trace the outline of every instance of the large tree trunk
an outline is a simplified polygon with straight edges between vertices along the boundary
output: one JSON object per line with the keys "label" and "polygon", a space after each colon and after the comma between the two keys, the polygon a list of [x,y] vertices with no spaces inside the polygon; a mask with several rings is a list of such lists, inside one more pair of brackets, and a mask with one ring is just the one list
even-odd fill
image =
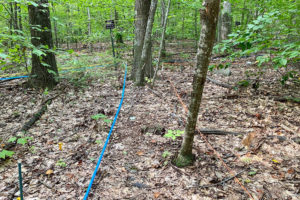
{"label": "large tree trunk", "polygon": [[192,152],[194,135],[198,116],[199,109],[201,102],[204,85],[205,83],[212,50],[215,39],[216,29],[218,19],[220,0],[204,0],[203,4],[205,8],[200,10],[201,23],[202,27],[200,34],[200,38],[196,58],[196,68],[193,80],[193,89],[191,97],[191,101],[189,107],[189,111],[187,120],[187,124],[185,128],[185,133],[184,138],[179,154],[175,160],[175,164],[181,167],[189,165],[193,163],[193,156]]}
{"label": "large tree trunk", "polygon": [[[139,65],[141,61],[142,50],[143,48],[144,40],[147,24],[151,2],[150,0],[136,0],[135,3],[135,18],[136,18],[135,22],[135,26],[134,53],[134,60],[132,69],[131,74],[131,79],[136,80],[136,73]],[[153,65],[150,62],[146,64],[149,65]],[[150,56],[150,60],[151,62],[151,58]],[[146,60],[149,61],[149,59]]]}
{"label": "large tree trunk", "polygon": [[38,55],[38,53],[32,52],[32,69],[30,78],[30,82],[32,86],[42,88],[47,88],[51,89],[57,84],[58,72],[55,58],[55,54],[48,50],[53,50],[53,45],[51,27],[50,15],[49,11],[49,7],[44,7],[44,5],[48,5],[48,0],[40,0],[35,2],[39,5],[37,7],[30,5],[28,6],[29,18],[31,37],[31,42],[37,49],[41,50],[46,54],[42,55]]}
{"label": "large tree trunk", "polygon": [[152,54],[151,49],[151,37],[154,19],[157,6],[157,1],[159,0],[152,0],[151,3],[149,15],[147,23],[146,32],[145,34],[143,47],[142,51],[141,60],[137,70],[136,79],[136,85],[143,86],[145,81],[145,72],[147,72],[146,76],[147,75],[151,75],[149,76],[152,77],[154,73],[153,67],[151,62],[151,66],[147,65],[149,64],[149,56],[150,58],[150,63],[151,61]]}

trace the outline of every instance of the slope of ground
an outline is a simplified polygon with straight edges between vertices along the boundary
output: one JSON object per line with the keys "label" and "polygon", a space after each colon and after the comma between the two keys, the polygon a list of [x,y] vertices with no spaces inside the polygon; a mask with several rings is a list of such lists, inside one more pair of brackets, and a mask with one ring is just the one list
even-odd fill
{"label": "slope of ground", "polygon": [[[168,78],[171,79],[186,104],[188,104],[192,82],[193,68],[186,63],[179,66],[166,63],[155,88],[136,88],[131,81],[127,81],[125,99],[110,141],[88,199],[250,199],[247,194],[234,180],[223,181],[232,177],[203,140],[197,135],[195,139],[194,151],[196,158],[194,165],[186,168],[178,168],[171,164],[172,156],[179,150],[182,138],[178,137],[174,140],[164,137],[168,130],[184,130],[185,115],[183,109],[170,85]],[[24,193],[25,199],[82,199],[84,195],[95,167],[111,123],[120,101],[123,74],[119,72],[100,78],[91,78],[87,87],[79,89],[63,81],[56,90],[46,95],[38,91],[23,88],[22,80],[1,84],[0,105],[0,135],[3,143],[18,131],[39,108],[39,104],[49,97],[61,94],[48,106],[48,110],[42,117],[27,133],[34,139],[24,146],[18,145],[13,149],[16,153],[12,159],[0,163],[0,200],[15,199],[18,195],[18,183],[17,162],[23,162]],[[300,135],[300,109],[298,103],[274,101],[274,96],[300,96],[298,86],[286,85],[284,89],[275,79],[279,78],[270,70],[265,73],[267,82],[262,83],[258,90],[250,89],[228,90],[207,81],[200,110],[198,127],[238,132],[241,136],[207,136],[209,141],[222,157],[225,163],[236,173],[238,178],[255,199],[291,199],[295,200],[300,198],[300,147],[296,140]],[[232,83],[242,79],[248,59],[243,59],[233,65],[231,69],[233,74],[227,77],[210,73],[209,76],[226,83]],[[102,114],[106,120],[91,118],[97,114]],[[247,70],[256,70],[248,66]],[[62,150],[58,149],[62,142]]]}

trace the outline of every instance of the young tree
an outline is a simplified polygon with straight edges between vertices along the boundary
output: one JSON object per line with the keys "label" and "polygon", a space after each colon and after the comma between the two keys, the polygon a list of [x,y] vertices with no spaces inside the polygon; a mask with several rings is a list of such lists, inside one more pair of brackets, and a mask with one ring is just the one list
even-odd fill
{"label": "young tree", "polygon": [[157,0],[152,0],[151,2],[150,11],[147,23],[146,32],[145,34],[143,47],[142,51],[141,60],[137,70],[136,79],[136,85],[140,85],[140,86],[144,85],[145,79],[145,71],[149,70],[148,71],[148,76],[151,77],[153,76],[153,67],[151,62],[150,70],[149,67],[147,70],[146,65],[149,63],[147,59],[149,59],[149,55],[151,60],[152,55],[151,48],[151,36],[154,19],[157,6]]}
{"label": "young tree", "polygon": [[201,23],[202,25],[196,58],[196,68],[193,80],[193,88],[187,121],[187,124],[185,128],[185,133],[184,138],[179,154],[175,160],[175,164],[181,167],[186,166],[192,164],[193,160],[193,156],[192,152],[193,142],[197,119],[203,91],[211,55],[212,50],[215,39],[216,29],[218,18],[220,0],[204,0],[203,4],[205,8],[200,10]]}
{"label": "young tree", "polygon": [[231,32],[232,24],[231,9],[231,5],[228,1],[224,1],[223,4],[223,10],[221,16],[221,20],[220,25],[221,23],[220,30],[220,41],[228,39],[228,36]]}
{"label": "young tree", "polygon": [[32,53],[32,68],[30,82],[32,86],[42,88],[47,88],[52,89],[57,83],[58,71],[55,58],[55,54],[53,52],[53,44],[51,28],[50,15],[48,0],[38,0],[34,2],[38,5],[28,5],[29,18],[31,37],[31,41],[35,48]]}
{"label": "young tree", "polygon": [[[140,66],[142,52],[147,24],[151,2],[150,0],[136,0],[135,3],[135,28],[134,49],[134,58],[133,65],[131,73],[131,78],[136,81],[136,74],[139,64]],[[147,65],[151,65],[151,57],[152,56],[148,55],[147,61]]]}
{"label": "young tree", "polygon": [[170,6],[171,0],[168,0],[168,3],[166,11],[164,14],[164,20],[162,24],[163,24],[163,28],[161,38],[159,50],[158,57],[158,59],[156,67],[153,78],[152,82],[152,86],[154,86],[155,82],[155,80],[159,67],[162,56],[163,58],[163,53],[165,49],[165,36],[167,21],[169,13]]}

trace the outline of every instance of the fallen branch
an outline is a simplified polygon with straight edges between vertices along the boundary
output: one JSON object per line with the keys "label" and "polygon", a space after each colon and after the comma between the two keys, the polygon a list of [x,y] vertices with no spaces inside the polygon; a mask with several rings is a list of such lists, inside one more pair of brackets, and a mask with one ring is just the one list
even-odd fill
{"label": "fallen branch", "polygon": [[[59,94],[46,100],[41,104],[42,106],[40,110],[34,114],[32,118],[27,122],[24,125],[19,131],[24,132],[28,131],[35,123],[35,122],[39,120],[44,113],[46,112],[47,108],[47,106],[51,104],[53,99],[57,98],[59,95]],[[16,146],[17,142],[16,144],[17,139],[15,142],[12,142],[5,144],[5,150],[9,150]],[[18,140],[20,137],[20,136],[16,136]]]}
{"label": "fallen branch", "polygon": [[247,170],[242,170],[242,171],[233,176],[226,178],[219,182],[214,184],[199,186],[199,188],[204,188],[213,187],[219,185],[225,185],[223,184],[235,178]]}
{"label": "fallen branch", "polygon": [[296,97],[289,97],[285,96],[287,97],[273,97],[274,102],[275,101],[284,102],[291,102],[300,104],[300,98]]}
{"label": "fallen branch", "polygon": [[[243,133],[232,132],[219,130],[211,129],[213,130],[207,129],[200,129],[200,132],[205,135],[242,135]],[[198,134],[199,134],[197,131],[195,132]]]}
{"label": "fallen branch", "polygon": [[219,86],[230,89],[234,89],[236,87],[234,86],[220,82],[215,80],[208,77],[207,76],[207,80]]}
{"label": "fallen branch", "polygon": [[27,131],[34,125],[36,121],[38,121],[41,117],[46,111],[48,106],[49,105],[51,104],[53,99],[54,99],[59,96],[57,95],[55,96],[50,98],[46,100],[41,104],[42,106],[40,110],[34,114],[32,118],[24,124],[24,125],[21,129],[20,131],[22,132],[26,132]]}

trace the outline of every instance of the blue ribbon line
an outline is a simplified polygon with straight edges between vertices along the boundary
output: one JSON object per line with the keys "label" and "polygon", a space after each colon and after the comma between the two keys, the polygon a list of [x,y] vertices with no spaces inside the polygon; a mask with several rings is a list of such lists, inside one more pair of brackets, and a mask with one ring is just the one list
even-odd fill
{"label": "blue ribbon line", "polygon": [[[60,73],[65,73],[71,71],[80,71],[86,69],[91,69],[101,67],[107,67],[115,65],[116,64],[110,64],[108,65],[99,65],[87,67],[83,67],[79,68],[71,69],[61,71]],[[0,81],[4,80],[19,79],[24,78],[28,78],[29,76],[27,75],[23,75],[25,76],[9,77],[0,78]]]}
{"label": "blue ribbon line", "polygon": [[88,196],[92,186],[93,182],[95,178],[101,162],[105,151],[111,135],[115,124],[118,116],[121,109],[124,97],[125,91],[126,80],[127,70],[127,64],[125,64],[125,69],[124,80],[122,92],[122,95],[120,103],[116,113],[114,119],[107,137],[104,145],[102,149],[102,151],[99,158],[95,169],[93,174],[86,192],[84,198],[84,200],[87,200]]}
{"label": "blue ribbon line", "polygon": [[27,78],[30,76],[25,75],[27,76],[22,76],[12,77],[0,78],[0,82],[2,80],[7,80],[16,79]]}

